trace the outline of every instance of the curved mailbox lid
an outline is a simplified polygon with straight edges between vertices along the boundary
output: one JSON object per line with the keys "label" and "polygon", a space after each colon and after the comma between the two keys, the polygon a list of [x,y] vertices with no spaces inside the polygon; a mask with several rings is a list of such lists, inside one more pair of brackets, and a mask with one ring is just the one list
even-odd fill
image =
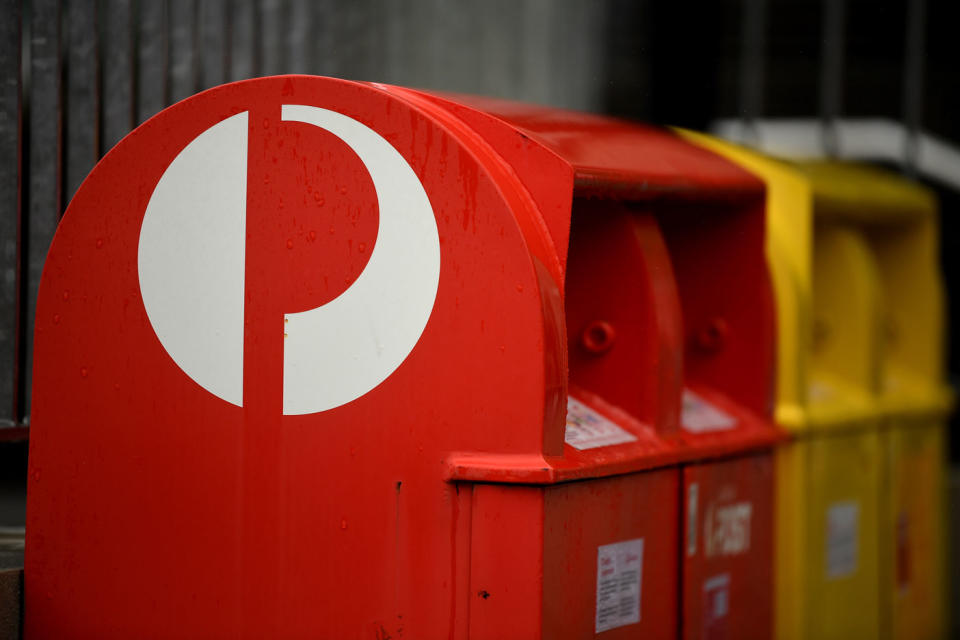
{"label": "curved mailbox lid", "polygon": [[515,131],[542,144],[573,168],[578,194],[634,201],[662,196],[671,199],[750,199],[755,197],[759,186],[757,180],[720,156],[684,143],[669,131],[656,127],[604,116],[481,97],[449,94],[429,94],[432,99],[461,116],[467,116],[470,110],[483,112],[510,126]]}
{"label": "curved mailbox lid", "polygon": [[[659,273],[673,272],[680,265],[684,321],[688,325],[682,339],[691,390],[699,389],[700,398],[731,419],[719,427],[693,431],[672,429],[659,416],[660,434],[683,452],[683,460],[768,446],[781,436],[769,424],[773,329],[768,277],[763,258],[763,186],[758,180],[718,155],[688,144],[670,131],[604,117],[484,98],[419,93],[464,121],[480,133],[512,165],[521,182],[535,190],[539,172],[525,158],[529,149],[546,150],[568,170],[571,181],[541,210],[561,255],[567,242],[573,247],[577,239],[568,237],[569,202],[577,218],[578,202],[593,199],[609,203],[621,202],[656,220],[656,234],[664,238],[663,230],[689,225],[694,232],[671,232],[673,251]],[[696,333],[725,312],[731,318],[719,318],[733,337],[731,345],[708,354],[692,347]],[[675,409],[667,414],[679,416],[681,389],[675,391]],[[746,285],[721,277],[736,272]],[[717,261],[713,266],[699,258],[706,255]],[[668,313],[669,306],[659,305],[657,310]],[[707,235],[715,234],[718,241],[710,242]],[[606,215],[601,210],[583,215]]]}
{"label": "curved mailbox lid", "polygon": [[[582,449],[566,444],[561,451],[547,450],[518,454],[501,450],[473,450],[465,448],[451,452],[446,459],[447,478],[452,481],[477,481],[534,484],[546,484],[590,477],[599,477],[673,464],[680,458],[682,452],[660,438],[649,424],[585,388],[571,393],[575,401],[585,404],[594,418],[609,421],[628,434],[619,442],[604,446],[588,446]],[[527,140],[528,145],[520,145],[520,153],[508,154],[516,162],[522,161],[528,172],[518,175],[516,166],[502,161],[512,169],[511,175],[523,186],[532,185],[529,191],[541,210],[553,215],[541,217],[556,246],[559,238],[565,241],[569,234],[573,181],[573,171],[548,150]],[[497,121],[476,113],[486,129],[468,128],[462,114],[443,108],[423,93],[395,87],[380,85],[386,90],[429,111],[438,119],[463,132],[465,139],[474,136],[477,147],[499,154],[504,151],[510,136],[517,137],[517,133]],[[564,300],[545,298],[544,311],[564,313]],[[567,423],[562,420],[547,426],[547,432],[563,437]],[[636,247],[624,247],[634,262],[630,269],[639,269]],[[553,345],[561,351],[554,356],[566,364],[567,350],[565,344]],[[566,269],[568,246],[564,244],[557,254]],[[624,278],[625,286],[642,287],[640,274],[634,283]],[[547,350],[544,355],[549,357],[553,350]],[[638,370],[630,373],[635,378]],[[560,277],[565,279],[565,269]]]}

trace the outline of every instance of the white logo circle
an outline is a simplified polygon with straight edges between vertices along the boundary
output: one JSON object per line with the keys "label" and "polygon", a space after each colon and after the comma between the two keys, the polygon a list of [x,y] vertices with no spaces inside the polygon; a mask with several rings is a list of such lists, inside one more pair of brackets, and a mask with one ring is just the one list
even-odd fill
{"label": "white logo circle", "polygon": [[[282,105],[282,120],[312,124],[337,136],[353,150],[369,171],[378,200],[379,223],[376,241],[366,267],[354,283],[330,302],[302,312],[285,314],[283,366],[283,413],[289,416],[314,413],[338,407],[365,395],[392,374],[415,347],[431,315],[439,282],[440,260],[439,238],[434,212],[421,182],[401,154],[378,133],[354,119],[334,111],[307,105]],[[248,113],[244,112],[222,120],[196,137],[171,162],[156,186],[146,208],[139,239],[138,268],[141,293],[149,321],[166,351],[184,373],[212,394],[237,406],[243,406],[243,354],[248,132]]]}

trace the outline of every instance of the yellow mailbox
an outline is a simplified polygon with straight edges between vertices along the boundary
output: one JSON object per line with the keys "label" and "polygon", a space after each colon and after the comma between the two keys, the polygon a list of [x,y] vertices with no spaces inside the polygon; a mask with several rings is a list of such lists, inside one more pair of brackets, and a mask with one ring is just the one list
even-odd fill
{"label": "yellow mailbox", "polygon": [[[901,611],[893,613],[893,521],[889,513],[907,511],[916,523],[906,544],[921,545],[934,538],[939,510],[922,501],[932,499],[940,473],[931,473],[930,486],[896,489],[894,479],[911,471],[897,469],[899,438],[886,432],[895,403],[888,390],[891,370],[904,368],[888,353],[892,326],[907,326],[891,321],[890,304],[895,295],[883,243],[886,203],[890,190],[906,188],[903,180],[881,172],[843,165],[783,162],[700,134],[686,133],[689,139],[722,154],[763,179],[767,186],[768,232],[767,249],[775,286],[779,327],[777,419],[795,435],[792,444],[780,450],[778,462],[777,638],[877,638],[892,626],[889,617],[928,616],[912,598],[900,595]],[[912,548],[913,580],[927,584],[930,572],[922,551]],[[912,500],[908,509],[890,506]],[[941,595],[940,583],[928,587]],[[899,259],[908,262],[914,258],[900,253]],[[924,442],[923,452],[937,445]]]}
{"label": "yellow mailbox", "polygon": [[884,416],[888,475],[884,479],[882,555],[882,607],[884,627],[894,639],[933,639],[945,636],[944,481],[946,422],[952,403],[952,393],[945,381],[944,289],[938,261],[939,231],[936,200],[928,190],[905,179],[880,170],[837,163],[824,162],[800,164],[800,168],[823,192],[817,203],[861,228],[877,264],[882,296],[881,312],[882,362],[878,371],[881,393],[879,400]]}

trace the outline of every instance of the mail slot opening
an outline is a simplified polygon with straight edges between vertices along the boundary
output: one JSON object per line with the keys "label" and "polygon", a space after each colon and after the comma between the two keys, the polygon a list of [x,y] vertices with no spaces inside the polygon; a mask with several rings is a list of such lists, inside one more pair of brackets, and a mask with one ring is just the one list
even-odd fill
{"label": "mail slot opening", "polygon": [[867,243],[861,234],[841,224],[818,221],[815,227],[813,286],[813,338],[811,364],[811,381],[807,392],[812,403],[828,401],[842,388],[854,393],[872,393],[879,388],[880,365],[878,347],[881,338],[879,273]]}
{"label": "mail slot opening", "polygon": [[647,212],[637,211],[615,201],[576,199],[573,207],[566,281],[566,315],[571,385],[594,393],[664,433],[675,428],[681,368],[679,304],[666,248],[655,219]]}
{"label": "mail slot opening", "polygon": [[763,226],[757,223],[756,208],[763,203],[751,202],[742,203],[683,204],[657,207],[657,216],[673,266],[682,315],[684,349],[684,380],[686,388],[707,393],[718,392],[755,413],[767,412],[771,397],[770,383],[766,376],[758,375],[773,363],[772,342],[772,304],[763,256],[760,252],[744,250],[750,246],[762,246]]}

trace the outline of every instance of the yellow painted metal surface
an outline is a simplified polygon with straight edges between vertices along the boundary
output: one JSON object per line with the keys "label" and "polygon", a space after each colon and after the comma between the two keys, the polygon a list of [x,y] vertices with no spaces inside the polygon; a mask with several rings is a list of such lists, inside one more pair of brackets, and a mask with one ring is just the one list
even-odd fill
{"label": "yellow painted metal surface", "polygon": [[881,291],[878,271],[868,244],[861,234],[846,224],[819,220],[815,222],[813,336],[809,359],[809,375],[807,389],[808,428],[812,430],[833,430],[858,427],[879,426],[880,408],[876,398],[880,387],[881,345]]}
{"label": "yellow painted metal surface", "polygon": [[878,638],[882,620],[881,559],[881,495],[885,470],[881,412],[877,394],[881,385],[882,303],[879,271],[867,240],[848,222],[814,214],[813,337],[809,355],[807,401],[808,435],[792,445],[806,450],[806,518],[807,540],[804,584],[807,592],[807,638]]}
{"label": "yellow painted metal surface", "polygon": [[876,429],[865,429],[800,440],[794,446],[804,450],[808,466],[805,527],[807,540],[804,568],[806,585],[805,638],[824,639],[878,638],[881,630],[880,534],[882,465],[883,450],[882,433]]}
{"label": "yellow painted metal surface", "polygon": [[885,622],[891,638],[929,640],[945,637],[946,622],[945,615],[945,456],[946,426],[939,420],[917,419],[898,419],[888,432],[889,477],[886,486],[885,530],[893,533],[885,540],[882,565],[889,568],[883,577]]}
{"label": "yellow painted metal surface", "polygon": [[[723,155],[764,180],[767,187],[768,254],[777,303],[779,331],[777,417],[797,438],[778,453],[777,637],[786,639],[841,637],[942,638],[944,613],[943,542],[943,471],[944,423],[953,398],[944,381],[943,283],[938,269],[936,201],[928,190],[883,170],[835,162],[783,162],[700,134],[680,132],[690,140]],[[829,505],[858,501],[860,553],[856,574],[841,578],[824,573]]]}
{"label": "yellow painted metal surface", "polygon": [[884,485],[881,570],[884,637],[902,640],[943,638],[945,633],[944,470],[946,419],[952,404],[952,393],[945,383],[944,360],[945,353],[944,288],[939,269],[936,202],[927,190],[900,178],[860,168],[824,163],[804,167],[822,185],[820,198],[836,217],[859,224],[877,263],[881,293],[880,404],[887,436],[887,475]]}
{"label": "yellow painted metal surface", "polygon": [[775,510],[775,623],[776,637],[782,640],[797,640],[809,637],[808,631],[809,613],[806,568],[809,561],[808,508],[808,468],[809,446],[803,439],[778,448],[775,454],[777,488]]}

